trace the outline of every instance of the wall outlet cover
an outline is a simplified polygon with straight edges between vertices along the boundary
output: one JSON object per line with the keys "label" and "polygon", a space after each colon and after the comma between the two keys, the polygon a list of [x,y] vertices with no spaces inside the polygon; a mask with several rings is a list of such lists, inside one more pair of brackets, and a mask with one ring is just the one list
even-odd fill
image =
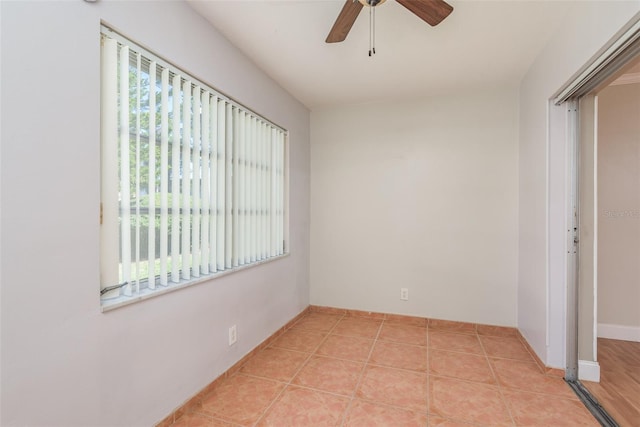
{"label": "wall outlet cover", "polygon": [[236,325],[234,325],[229,328],[229,347],[237,342],[237,329]]}

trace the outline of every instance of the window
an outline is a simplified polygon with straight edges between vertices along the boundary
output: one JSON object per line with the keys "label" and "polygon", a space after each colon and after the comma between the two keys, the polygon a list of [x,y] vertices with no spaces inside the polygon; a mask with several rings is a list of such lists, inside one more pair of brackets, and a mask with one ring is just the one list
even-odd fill
{"label": "window", "polygon": [[104,26],[101,38],[102,67],[101,86],[102,117],[101,154],[101,294],[103,301],[123,301],[210,278],[214,275],[283,255],[285,251],[285,225],[286,131],[219,93]]}

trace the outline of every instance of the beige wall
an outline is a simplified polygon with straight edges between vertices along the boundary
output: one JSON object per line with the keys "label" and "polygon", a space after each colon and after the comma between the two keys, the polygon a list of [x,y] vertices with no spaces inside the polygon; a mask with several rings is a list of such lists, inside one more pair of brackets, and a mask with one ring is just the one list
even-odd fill
{"label": "beige wall", "polygon": [[[2,237],[0,259],[1,305],[0,426],[153,426],[216,378],[308,305],[309,249],[309,111],[261,71],[184,2],[172,1],[42,1],[36,2],[0,1],[0,60],[2,64],[0,196]],[[100,115],[100,24],[102,19],[126,35],[284,127],[290,131],[290,213],[291,255],[283,258],[104,313],[101,312],[99,289]],[[237,324],[238,343],[227,346],[228,328]]]}
{"label": "beige wall", "polygon": [[[315,304],[511,326],[516,326],[518,164],[517,133],[518,96],[516,88],[503,88],[411,102],[372,104],[313,111],[311,115],[311,303]],[[401,287],[409,288],[409,301],[399,301]]]}
{"label": "beige wall", "polygon": [[599,94],[598,171],[599,227],[598,234],[598,323],[640,328],[640,83],[607,87]]}

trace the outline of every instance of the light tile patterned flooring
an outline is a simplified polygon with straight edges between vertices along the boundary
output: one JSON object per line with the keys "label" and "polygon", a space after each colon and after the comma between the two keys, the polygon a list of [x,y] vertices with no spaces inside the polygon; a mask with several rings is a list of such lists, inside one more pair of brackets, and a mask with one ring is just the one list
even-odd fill
{"label": "light tile patterned flooring", "polygon": [[315,312],[310,312],[269,346],[251,357],[237,373],[222,380],[189,412],[177,420],[173,426],[364,426],[525,426],[595,426],[599,425],[560,377],[544,374],[513,330],[440,321],[379,319]]}

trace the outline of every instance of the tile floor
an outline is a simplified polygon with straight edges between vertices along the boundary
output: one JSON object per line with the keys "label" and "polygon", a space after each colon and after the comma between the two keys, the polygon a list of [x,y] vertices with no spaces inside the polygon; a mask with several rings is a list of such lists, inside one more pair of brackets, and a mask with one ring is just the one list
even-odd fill
{"label": "tile floor", "polygon": [[385,320],[326,313],[310,312],[270,345],[250,358],[237,373],[222,380],[189,412],[178,419],[173,426],[394,426],[534,426],[599,426],[561,378],[544,374],[513,330],[450,322],[390,319]]}

